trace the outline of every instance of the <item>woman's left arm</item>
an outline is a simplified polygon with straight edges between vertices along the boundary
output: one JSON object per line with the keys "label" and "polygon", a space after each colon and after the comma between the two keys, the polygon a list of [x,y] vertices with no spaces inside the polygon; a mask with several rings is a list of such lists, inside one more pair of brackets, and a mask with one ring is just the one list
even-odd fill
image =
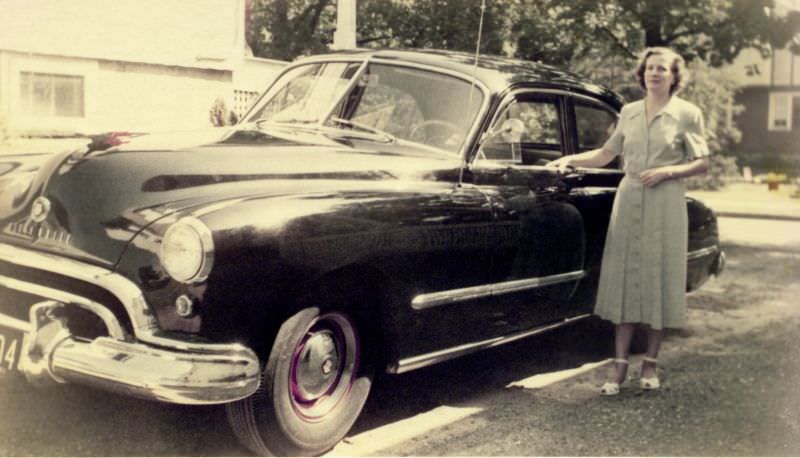
{"label": "woman's left arm", "polygon": [[702,157],[696,159],[689,163],[685,164],[657,167],[643,171],[640,175],[640,179],[645,186],[653,187],[666,180],[684,178],[704,173],[708,170],[709,164],[708,157]]}

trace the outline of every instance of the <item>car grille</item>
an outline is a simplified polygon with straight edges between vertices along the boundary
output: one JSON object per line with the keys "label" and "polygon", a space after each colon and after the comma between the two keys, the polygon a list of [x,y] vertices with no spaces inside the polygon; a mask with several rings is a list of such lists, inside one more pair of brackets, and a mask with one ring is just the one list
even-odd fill
{"label": "car grille", "polygon": [[[130,319],[120,301],[112,294],[101,287],[72,278],[37,269],[15,265],[0,260],[0,276],[34,285],[40,289],[51,289],[68,293],[85,298],[103,305],[107,308],[116,316],[123,328],[130,330],[131,326]],[[0,313],[19,319],[27,321],[29,308],[36,303],[46,299],[42,296],[38,296],[36,292],[17,290],[0,284]]]}

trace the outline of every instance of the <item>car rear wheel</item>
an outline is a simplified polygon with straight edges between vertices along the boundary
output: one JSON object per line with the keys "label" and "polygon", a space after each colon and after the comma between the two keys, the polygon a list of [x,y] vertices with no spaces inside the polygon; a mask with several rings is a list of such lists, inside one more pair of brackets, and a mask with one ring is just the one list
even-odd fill
{"label": "car rear wheel", "polygon": [[253,396],[226,406],[229,422],[238,438],[249,448],[258,454],[304,456],[321,454],[341,440],[354,423],[364,405],[371,387],[373,367],[363,355],[357,327],[348,315],[337,311],[322,311],[314,306],[300,310],[285,321],[279,330],[262,375],[261,386]]}

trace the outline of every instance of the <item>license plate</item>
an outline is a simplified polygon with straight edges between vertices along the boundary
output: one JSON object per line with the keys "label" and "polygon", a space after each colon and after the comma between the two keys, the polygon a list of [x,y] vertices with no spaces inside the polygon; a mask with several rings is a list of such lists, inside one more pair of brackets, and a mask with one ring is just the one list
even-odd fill
{"label": "license plate", "polygon": [[23,345],[24,337],[23,333],[7,329],[0,328],[0,374],[10,371],[19,371],[19,363]]}

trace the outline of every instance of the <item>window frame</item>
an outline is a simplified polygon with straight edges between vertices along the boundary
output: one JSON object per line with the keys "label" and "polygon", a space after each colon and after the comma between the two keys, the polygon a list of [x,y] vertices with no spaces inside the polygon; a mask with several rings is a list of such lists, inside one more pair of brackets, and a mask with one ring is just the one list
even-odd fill
{"label": "window frame", "polygon": [[[568,131],[568,122],[566,102],[566,95],[564,91],[542,88],[517,88],[510,91],[506,94],[498,105],[490,121],[487,126],[487,132],[491,130],[499,121],[499,119],[507,110],[509,106],[513,103],[529,102],[538,99],[545,99],[550,98],[554,99],[552,104],[556,105],[559,121],[558,123],[560,131],[560,143],[557,149],[553,148],[554,155],[552,159],[556,159],[565,155],[570,149],[570,144],[571,140]],[[531,143],[527,145],[534,145],[544,150],[550,150],[552,145],[535,143]],[[480,159],[497,163],[506,162],[511,162],[497,159],[490,159],[484,157]],[[523,161],[516,165],[532,165],[525,162],[523,153]],[[554,156],[557,151],[559,156]]]}
{"label": "window frame", "polygon": [[[18,98],[20,106],[21,115],[30,117],[47,118],[86,119],[86,76],[81,74],[53,73],[54,72],[23,69],[18,72]],[[66,80],[79,82],[80,92],[76,99],[80,101],[80,105],[73,115],[71,109],[69,114],[59,113],[58,101],[58,97],[56,93],[57,82],[56,78],[65,78]],[[50,89],[48,112],[44,113],[37,113],[34,100],[34,87],[37,80],[47,76]],[[22,89],[27,87],[27,92]]]}
{"label": "window frame", "polygon": [[[577,117],[575,107],[577,99],[583,104],[597,105],[600,108],[609,112],[616,118],[616,122],[619,123],[620,111],[614,108],[609,104],[598,98],[582,94],[570,94],[567,101],[567,108],[569,119],[570,130],[569,134],[571,145],[571,150],[566,154],[577,154],[582,152],[579,145]],[[621,156],[618,156],[600,169],[622,170],[623,162]]]}
{"label": "window frame", "polygon": [[[768,98],[767,130],[770,132],[792,132],[795,121],[793,118],[795,99],[800,98],[800,92],[796,91],[770,91]],[[782,107],[778,107],[778,99],[784,99],[786,104]],[[786,124],[782,126],[776,126],[775,122],[782,119]],[[783,113],[778,113],[778,108],[783,108]]]}
{"label": "window frame", "polygon": [[570,154],[574,154],[581,153],[585,151],[590,151],[590,149],[581,150],[580,139],[578,135],[578,113],[576,109],[577,105],[589,106],[596,107],[601,110],[611,113],[617,123],[619,122],[619,111],[614,109],[608,104],[598,99],[581,95],[570,95],[569,102],[567,107],[568,115],[570,122],[570,138],[572,145],[572,149],[570,149]]}

